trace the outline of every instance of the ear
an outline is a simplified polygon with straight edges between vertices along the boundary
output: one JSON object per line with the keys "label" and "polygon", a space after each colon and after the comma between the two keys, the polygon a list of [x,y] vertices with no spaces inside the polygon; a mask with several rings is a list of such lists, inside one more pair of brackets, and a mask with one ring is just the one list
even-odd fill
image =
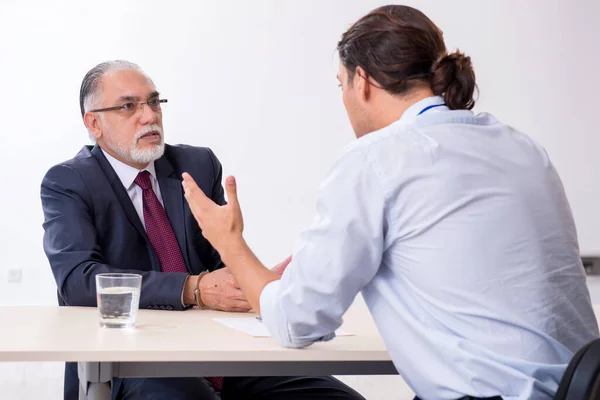
{"label": "ear", "polygon": [[370,77],[362,67],[357,66],[355,71],[353,84],[355,85],[358,98],[364,101],[368,101],[370,97],[371,92]]}
{"label": "ear", "polygon": [[88,130],[94,137],[97,140],[102,137],[102,133],[100,127],[100,119],[97,113],[87,112],[83,116],[84,123]]}

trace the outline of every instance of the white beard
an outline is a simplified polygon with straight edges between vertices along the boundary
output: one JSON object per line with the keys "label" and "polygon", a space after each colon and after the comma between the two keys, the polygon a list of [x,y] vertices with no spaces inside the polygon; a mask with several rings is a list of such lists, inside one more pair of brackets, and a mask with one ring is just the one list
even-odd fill
{"label": "white beard", "polygon": [[[160,158],[164,153],[164,138],[162,129],[158,125],[154,124],[144,128],[136,133],[131,147],[124,143],[114,139],[118,136],[112,129],[109,129],[108,135],[104,135],[104,140],[107,146],[124,160],[127,160],[134,163],[145,164],[152,162]],[[143,135],[153,131],[160,133],[160,142],[156,145],[152,145],[151,147],[144,149],[138,148],[138,142]]]}
{"label": "white beard", "polygon": [[[131,159],[137,163],[149,163],[154,161],[160,158],[164,153],[164,148],[165,146],[163,136],[163,132],[158,125],[154,124],[147,127],[135,135],[134,144],[131,150],[130,155]],[[152,131],[157,131],[160,135],[160,141],[157,145],[153,145],[146,149],[140,149],[138,146],[138,142],[141,137],[145,134]]]}

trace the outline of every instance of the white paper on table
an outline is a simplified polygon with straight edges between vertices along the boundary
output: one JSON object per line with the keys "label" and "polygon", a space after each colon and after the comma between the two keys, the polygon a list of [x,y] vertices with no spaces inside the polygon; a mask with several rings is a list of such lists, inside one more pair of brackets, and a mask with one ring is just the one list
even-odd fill
{"label": "white paper on table", "polygon": [[[216,321],[228,327],[241,331],[254,337],[271,337],[271,336],[266,327],[262,322],[255,317],[241,317],[239,318],[212,318]],[[336,336],[351,336],[355,334],[347,332],[338,329],[336,332]]]}

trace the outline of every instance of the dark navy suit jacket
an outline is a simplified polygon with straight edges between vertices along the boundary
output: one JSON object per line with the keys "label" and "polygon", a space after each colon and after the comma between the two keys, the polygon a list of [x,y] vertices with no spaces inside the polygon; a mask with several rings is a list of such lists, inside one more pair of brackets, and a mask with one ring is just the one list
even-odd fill
{"label": "dark navy suit jacket", "polygon": [[[73,159],[54,166],[46,173],[41,186],[41,198],[44,215],[44,249],[49,260],[58,288],[59,302],[69,306],[96,306],[95,274],[111,272],[133,272],[143,275],[140,302],[140,309],[182,310],[182,293],[187,273],[162,273],[156,254],[151,246],[139,217],[122,183],[98,146],[85,146]],[[220,256],[202,235],[183,195],[181,174],[185,172],[190,173],[204,193],[219,204],[225,204],[222,182],[222,166],[211,149],[180,145],[174,146],[166,145],[164,155],[155,162],[156,174],[165,209],[183,255],[189,273],[194,274],[223,267]],[[65,376],[65,398],[77,398],[77,384],[76,365],[67,365]],[[113,386],[113,398],[121,381],[116,379]]]}

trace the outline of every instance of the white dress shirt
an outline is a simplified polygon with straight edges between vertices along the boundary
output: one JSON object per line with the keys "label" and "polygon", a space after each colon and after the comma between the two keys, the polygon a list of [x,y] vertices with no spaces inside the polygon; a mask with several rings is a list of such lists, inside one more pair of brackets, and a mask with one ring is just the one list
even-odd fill
{"label": "white dress shirt", "polygon": [[294,249],[292,261],[280,280],[267,284],[260,297],[262,319],[273,336],[284,346],[303,347],[320,340],[330,340],[342,321],[342,315],[361,291],[399,373],[421,399],[456,399],[466,395],[481,397],[501,396],[505,399],[549,399],[554,393],[568,363],[576,350],[599,335],[581,263],[575,226],[562,184],[544,149],[527,136],[495,120],[490,114],[436,107],[417,114],[430,105],[443,104],[442,97],[430,97],[410,107],[398,122],[354,141],[334,165],[319,191],[315,222],[302,233]]}
{"label": "white dress shirt", "polygon": [[152,188],[161,204],[164,207],[159,185],[157,179],[155,169],[154,162],[149,163],[147,167],[142,170],[132,167],[116,159],[102,149],[103,153],[121,181],[126,190],[145,229],[145,223],[143,213],[143,202],[142,189],[136,184],[134,182],[139,173],[145,170],[149,172]]}

